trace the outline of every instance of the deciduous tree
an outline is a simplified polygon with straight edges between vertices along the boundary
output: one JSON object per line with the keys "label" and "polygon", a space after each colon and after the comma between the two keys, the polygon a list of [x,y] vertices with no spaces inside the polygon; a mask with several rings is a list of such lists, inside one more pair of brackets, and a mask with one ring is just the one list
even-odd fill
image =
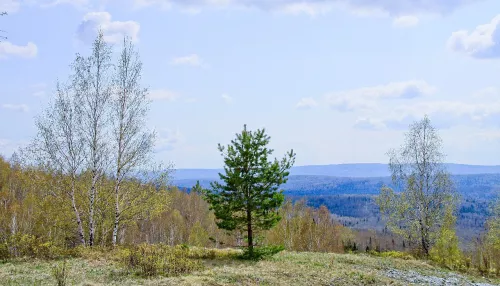
{"label": "deciduous tree", "polygon": [[90,171],[91,175],[91,183],[89,189],[89,206],[88,221],[89,227],[88,246],[94,246],[96,224],[94,215],[95,213],[95,203],[99,186],[99,182],[103,177],[108,166],[109,161],[109,148],[107,132],[109,132],[109,116],[108,111],[112,93],[112,79],[111,46],[105,42],[102,31],[100,31],[92,46],[91,56],[85,57],[78,55],[73,66],[74,70],[73,85],[77,102],[81,131],[85,139],[85,143],[87,167]]}
{"label": "deciduous tree", "polygon": [[116,246],[119,227],[122,217],[123,205],[129,203],[130,199],[127,195],[127,191],[122,189],[122,182],[131,172],[138,167],[142,166],[148,161],[148,157],[152,151],[154,143],[154,133],[147,131],[145,123],[149,102],[147,98],[147,89],[142,87],[140,82],[142,73],[142,64],[136,51],[130,39],[125,37],[122,50],[116,67],[114,81],[115,93],[111,101],[112,125],[113,134],[114,166],[115,183],[114,188],[115,214],[114,219],[112,239],[112,244]]}
{"label": "deciduous tree", "polygon": [[442,141],[437,131],[431,124],[430,119],[426,116],[421,120],[413,123],[405,136],[405,142],[399,150],[390,150],[388,154],[390,158],[389,165],[392,175],[393,184],[399,193],[395,193],[391,187],[383,187],[377,201],[382,214],[387,220],[388,227],[394,232],[400,234],[414,245],[418,245],[425,256],[429,255],[429,250],[433,246],[439,227],[443,222],[446,207],[454,206],[458,198],[449,175],[443,163],[444,155],[441,150]]}
{"label": "deciduous tree", "polygon": [[85,238],[80,208],[77,204],[76,194],[77,190],[77,178],[83,167],[84,159],[84,141],[79,131],[80,115],[77,111],[78,107],[74,97],[67,88],[58,84],[55,98],[51,105],[42,115],[37,118],[36,123],[38,131],[37,137],[32,146],[28,149],[35,157],[39,164],[48,164],[48,167],[56,172],[66,176],[67,180],[62,180],[61,183],[67,183],[65,192],[69,197],[74,214],[77,227],[78,239],[81,244],[85,245]]}

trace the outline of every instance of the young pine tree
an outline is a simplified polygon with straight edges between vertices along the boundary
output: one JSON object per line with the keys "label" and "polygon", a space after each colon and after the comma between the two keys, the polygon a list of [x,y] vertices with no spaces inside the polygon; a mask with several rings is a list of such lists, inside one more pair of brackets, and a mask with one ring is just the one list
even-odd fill
{"label": "young pine tree", "polygon": [[217,219],[217,226],[222,229],[229,230],[239,230],[247,233],[248,253],[250,257],[254,257],[254,231],[261,229],[266,230],[272,228],[280,219],[278,209],[284,201],[283,191],[278,191],[279,186],[287,181],[288,171],[293,165],[295,160],[295,154],[292,149],[280,162],[276,159],[270,162],[268,158],[274,151],[268,148],[270,137],[266,134],[264,129],[253,132],[248,130],[245,125],[241,134],[237,134],[235,139],[226,148],[219,144],[218,148],[224,158],[224,168],[225,174],[219,173],[220,178],[223,183],[215,182],[211,183],[212,190],[205,190],[205,197],[214,212]]}

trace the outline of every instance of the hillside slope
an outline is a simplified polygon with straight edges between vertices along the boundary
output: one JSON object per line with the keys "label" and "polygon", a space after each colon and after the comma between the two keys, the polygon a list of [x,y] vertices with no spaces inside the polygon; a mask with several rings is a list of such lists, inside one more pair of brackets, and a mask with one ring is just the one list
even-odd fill
{"label": "hillside slope", "polygon": [[[283,252],[271,258],[258,262],[253,262],[227,258],[223,259],[202,260],[206,269],[188,275],[177,277],[157,277],[144,279],[122,271],[117,264],[102,259],[96,260],[74,259],[68,261],[69,269],[69,285],[231,285],[377,285],[460,285],[483,286],[500,285],[500,280],[469,276],[447,271],[441,268],[433,266],[424,261],[377,257],[363,254],[344,254],[293,252]],[[55,280],[50,275],[54,262],[34,261],[24,261],[0,263],[0,285],[55,285]]]}

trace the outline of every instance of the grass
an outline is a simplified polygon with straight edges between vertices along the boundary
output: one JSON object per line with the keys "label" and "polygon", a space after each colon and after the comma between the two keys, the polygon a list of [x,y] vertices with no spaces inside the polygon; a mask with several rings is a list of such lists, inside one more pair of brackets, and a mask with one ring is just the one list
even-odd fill
{"label": "grass", "polygon": [[[379,257],[363,254],[340,254],[296,252],[282,252],[272,257],[259,261],[247,261],[235,258],[235,251],[229,250],[193,250],[194,256],[204,265],[203,270],[196,271],[189,274],[172,277],[160,277],[142,278],[123,268],[120,263],[106,256],[96,255],[70,259],[66,261],[69,273],[67,285],[221,285],[408,285],[408,282],[403,279],[389,277],[386,271],[395,270],[402,272],[412,271],[424,275],[438,277],[449,277],[453,273],[419,260],[388,257]],[[32,259],[19,259],[0,263],[0,285],[57,285],[52,273],[55,266],[60,265],[62,261],[48,261]],[[461,275],[461,281],[476,282],[485,282],[495,285],[500,285],[500,280],[488,280],[484,278]]]}

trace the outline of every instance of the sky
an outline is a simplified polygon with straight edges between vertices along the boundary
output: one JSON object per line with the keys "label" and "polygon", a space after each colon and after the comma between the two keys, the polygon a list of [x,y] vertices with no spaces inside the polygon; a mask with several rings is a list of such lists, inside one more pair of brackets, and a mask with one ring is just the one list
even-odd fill
{"label": "sky", "polygon": [[400,146],[409,124],[427,114],[441,135],[447,162],[470,164],[500,165],[500,0],[166,0],[0,0],[0,10],[9,14],[0,18],[0,36],[9,37],[0,43],[0,153],[7,157],[19,147],[27,144],[36,134],[34,118],[42,113],[52,98],[58,80],[67,80],[76,53],[87,55],[98,29],[102,29],[106,40],[118,51],[124,35],[132,37],[143,63],[143,85],[149,88],[152,103],[147,125],[158,133],[154,157],[160,161],[171,162],[178,168],[221,168],[222,160],[216,144],[228,144],[246,123],[249,129],[265,128],[278,158],[292,148],[297,154],[296,165],[355,163],[387,163],[387,150]]}

